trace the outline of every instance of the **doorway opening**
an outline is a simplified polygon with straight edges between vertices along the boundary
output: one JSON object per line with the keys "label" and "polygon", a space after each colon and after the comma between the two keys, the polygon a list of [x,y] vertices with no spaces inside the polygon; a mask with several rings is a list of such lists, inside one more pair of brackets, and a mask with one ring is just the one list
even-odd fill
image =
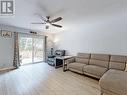
{"label": "doorway opening", "polygon": [[33,63],[43,62],[44,60],[44,46],[45,48],[44,41],[44,37],[40,36],[25,35],[23,34],[21,35],[19,35],[19,51],[20,61],[20,65],[24,65],[28,64]]}

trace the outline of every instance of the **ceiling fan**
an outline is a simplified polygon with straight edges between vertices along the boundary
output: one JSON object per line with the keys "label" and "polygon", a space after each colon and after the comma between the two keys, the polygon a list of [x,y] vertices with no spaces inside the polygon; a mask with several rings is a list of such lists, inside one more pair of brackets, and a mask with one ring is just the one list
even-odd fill
{"label": "ceiling fan", "polygon": [[37,15],[41,17],[41,20],[44,22],[38,23],[30,23],[33,24],[45,24],[46,25],[46,29],[49,29],[50,24],[51,25],[59,28],[63,28],[61,27],[63,26],[56,24],[55,23],[62,20],[64,18],[60,17],[56,18],[57,19],[50,20],[50,16],[42,17],[44,16],[39,15]]}

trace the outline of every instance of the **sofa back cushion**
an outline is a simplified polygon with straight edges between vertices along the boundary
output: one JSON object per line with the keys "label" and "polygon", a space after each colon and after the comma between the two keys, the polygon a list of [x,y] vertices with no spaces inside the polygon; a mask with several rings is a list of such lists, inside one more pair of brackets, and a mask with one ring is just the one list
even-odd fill
{"label": "sofa back cushion", "polygon": [[90,54],[88,53],[79,53],[78,52],[77,57],[81,58],[88,59],[90,58]]}
{"label": "sofa back cushion", "polygon": [[89,63],[89,59],[85,59],[76,57],[75,60],[77,63],[81,63],[88,64]]}
{"label": "sofa back cushion", "polygon": [[89,62],[90,54],[86,53],[78,53],[76,58],[75,59],[76,62],[81,63],[88,64]]}
{"label": "sofa back cushion", "polygon": [[106,54],[91,54],[91,58],[89,63],[90,65],[94,65],[103,67],[108,68],[109,62],[109,60],[110,56]]}
{"label": "sofa back cushion", "polygon": [[109,69],[113,69],[120,70],[124,71],[126,66],[127,57],[126,56],[116,55],[111,55],[109,66]]}

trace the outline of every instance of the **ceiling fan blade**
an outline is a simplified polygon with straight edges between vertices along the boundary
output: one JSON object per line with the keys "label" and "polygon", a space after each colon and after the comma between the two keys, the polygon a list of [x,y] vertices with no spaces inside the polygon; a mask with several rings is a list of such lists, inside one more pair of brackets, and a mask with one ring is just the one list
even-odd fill
{"label": "ceiling fan blade", "polygon": [[57,27],[62,28],[62,26],[60,25],[54,24],[50,24]]}
{"label": "ceiling fan blade", "polygon": [[47,24],[45,23],[30,23],[33,24]]}
{"label": "ceiling fan blade", "polygon": [[63,19],[62,18],[62,17],[59,17],[55,19],[49,22],[53,23],[57,22]]}

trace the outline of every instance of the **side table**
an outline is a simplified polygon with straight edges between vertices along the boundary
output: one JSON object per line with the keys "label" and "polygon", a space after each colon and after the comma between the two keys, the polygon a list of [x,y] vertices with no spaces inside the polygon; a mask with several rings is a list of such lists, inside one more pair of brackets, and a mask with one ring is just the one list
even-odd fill
{"label": "side table", "polygon": [[63,71],[65,72],[67,69],[67,64],[65,62],[66,60],[72,58],[74,56],[63,56],[61,57],[56,57],[55,60],[56,61],[55,64],[55,68],[57,68],[61,66],[63,66]]}

